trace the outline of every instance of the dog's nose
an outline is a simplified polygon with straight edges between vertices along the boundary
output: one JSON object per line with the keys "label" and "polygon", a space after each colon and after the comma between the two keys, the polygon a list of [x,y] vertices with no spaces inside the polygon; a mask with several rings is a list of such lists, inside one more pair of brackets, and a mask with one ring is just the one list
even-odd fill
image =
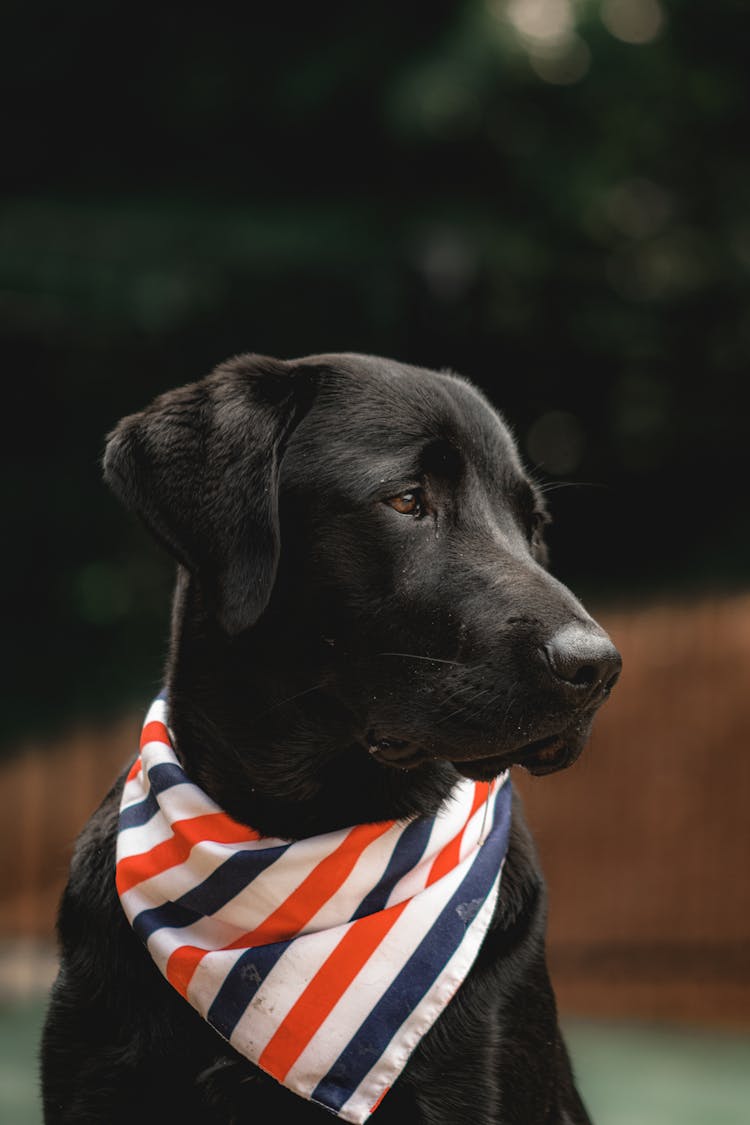
{"label": "dog's nose", "polygon": [[575,689],[582,695],[586,693],[592,695],[609,692],[614,685],[620,673],[622,662],[620,654],[604,632],[588,628],[584,624],[574,623],[558,631],[543,647],[550,668],[556,679]]}

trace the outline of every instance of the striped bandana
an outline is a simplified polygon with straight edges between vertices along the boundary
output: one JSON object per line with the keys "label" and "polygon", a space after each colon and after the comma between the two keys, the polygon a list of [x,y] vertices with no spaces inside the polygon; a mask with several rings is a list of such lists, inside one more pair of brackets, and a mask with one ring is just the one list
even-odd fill
{"label": "striped bandana", "polygon": [[443,1011],[471,968],[493,915],[508,841],[511,791],[507,773],[490,783],[461,780],[437,817],[359,825],[292,842],[266,837],[230,818],[184,773],[175,755],[166,725],[167,702],[159,697],[148,711],[139,755],[126,780],[120,810],[116,881],[124,912],[164,976],[235,1049],[295,1093],[325,1107],[347,1122],[364,1123],[403,1069],[413,1049]]}

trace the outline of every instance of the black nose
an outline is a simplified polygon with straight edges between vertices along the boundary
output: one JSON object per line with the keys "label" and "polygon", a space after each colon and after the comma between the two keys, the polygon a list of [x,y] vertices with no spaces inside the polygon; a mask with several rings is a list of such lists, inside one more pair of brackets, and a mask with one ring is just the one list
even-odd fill
{"label": "black nose", "polygon": [[562,681],[570,688],[575,688],[582,696],[585,692],[592,695],[608,693],[614,685],[620,673],[622,661],[618,651],[604,633],[588,628],[584,624],[573,623],[558,631],[543,647],[550,668],[558,681]]}

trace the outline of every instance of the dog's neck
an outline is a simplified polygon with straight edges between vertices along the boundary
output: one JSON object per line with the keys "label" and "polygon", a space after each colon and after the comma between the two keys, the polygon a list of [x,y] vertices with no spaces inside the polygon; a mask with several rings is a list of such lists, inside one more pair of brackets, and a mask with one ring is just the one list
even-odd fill
{"label": "dog's neck", "polygon": [[436,761],[406,772],[377,764],[353,734],[353,716],[336,691],[335,678],[323,638],[288,633],[289,615],[283,614],[285,631],[272,610],[249,631],[237,638],[226,637],[202,602],[197,583],[181,570],[175,592],[167,682],[171,725],[177,753],[187,773],[231,816],[265,834],[293,839],[329,831],[351,824],[435,814],[451,792],[459,776],[450,764]]}

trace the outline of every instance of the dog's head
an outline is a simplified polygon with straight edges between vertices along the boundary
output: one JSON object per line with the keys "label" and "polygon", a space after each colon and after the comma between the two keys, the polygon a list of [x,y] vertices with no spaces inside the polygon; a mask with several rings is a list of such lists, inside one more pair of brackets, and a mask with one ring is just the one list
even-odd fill
{"label": "dog's head", "polygon": [[[595,712],[618,679],[620,658],[612,643],[572,594],[545,570],[544,503],[521,463],[508,427],[480,393],[463,379],[372,357],[329,354],[286,363],[251,355],[232,360],[201,382],[163,395],[147,411],[123,420],[111,436],[105,459],[106,478],[128,506],[136,510],[183,566],[171,687],[174,699],[204,701],[191,726],[232,744],[231,787],[263,788],[275,799],[311,799],[328,771],[376,791],[387,772],[400,780],[384,784],[390,793],[416,792],[425,776],[488,778],[515,763],[542,774],[570,765],[583,748]],[[178,749],[193,737],[177,725]],[[191,764],[201,774],[198,750]]]}

